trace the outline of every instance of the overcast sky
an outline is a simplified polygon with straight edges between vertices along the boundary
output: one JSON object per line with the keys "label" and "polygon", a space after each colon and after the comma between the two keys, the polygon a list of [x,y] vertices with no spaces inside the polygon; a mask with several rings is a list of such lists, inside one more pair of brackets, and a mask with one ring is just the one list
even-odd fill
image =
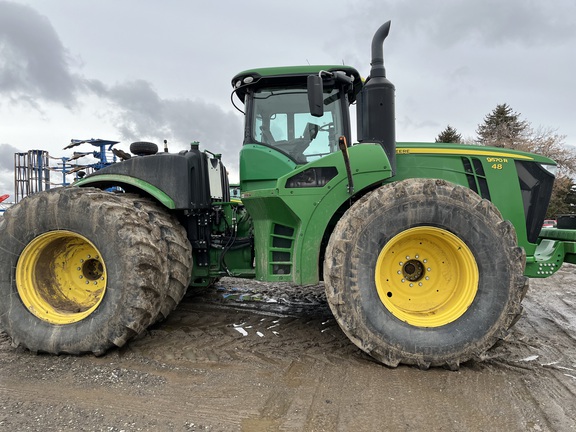
{"label": "overcast sky", "polygon": [[[272,2],[268,0],[195,2],[187,0],[156,1],[148,0],[56,0],[0,1],[0,195],[13,192],[13,153],[36,149],[48,150],[53,157],[71,156],[71,150],[62,150],[72,139],[100,138],[121,141],[119,147],[127,151],[130,143],[137,140],[169,141],[171,151],[187,148],[190,141],[200,141],[201,148],[221,153],[233,180],[237,180],[242,117],[230,104],[231,78],[239,71],[255,67],[309,64],[345,64],[356,67],[364,77],[369,74],[371,36],[384,21],[392,20],[391,32],[384,46],[386,74],[396,87],[397,141],[432,141],[449,123],[465,137],[475,137],[476,126],[499,104],[507,103],[534,127],[551,128],[566,136],[565,143],[576,146],[576,23],[576,0],[493,0],[466,2],[456,0],[403,1],[399,0],[349,0]],[[76,150],[92,151],[91,145]]]}

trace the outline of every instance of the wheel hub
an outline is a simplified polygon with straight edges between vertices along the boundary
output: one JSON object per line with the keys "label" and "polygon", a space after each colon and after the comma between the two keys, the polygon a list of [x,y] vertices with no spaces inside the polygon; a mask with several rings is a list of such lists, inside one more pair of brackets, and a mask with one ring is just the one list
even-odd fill
{"label": "wheel hub", "polygon": [[402,271],[405,279],[412,282],[420,280],[423,278],[425,270],[424,266],[422,262],[416,259],[411,259],[403,265]]}
{"label": "wheel hub", "polygon": [[81,272],[86,279],[93,281],[100,279],[103,275],[104,271],[103,264],[97,259],[89,258],[83,263]]}

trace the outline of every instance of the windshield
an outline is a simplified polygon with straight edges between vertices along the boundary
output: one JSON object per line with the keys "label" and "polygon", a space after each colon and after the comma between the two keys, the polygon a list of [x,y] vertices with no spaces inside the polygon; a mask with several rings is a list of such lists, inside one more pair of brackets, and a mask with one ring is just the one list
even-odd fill
{"label": "windshield", "polygon": [[335,152],[338,148],[338,137],[344,135],[344,127],[341,114],[340,97],[341,93],[337,90],[330,90],[325,93],[324,115],[320,117],[313,117],[309,112],[308,98],[306,89],[300,88],[265,88],[254,91],[252,102],[252,137],[254,141],[276,148],[287,154],[298,163],[306,163],[330,153]]}

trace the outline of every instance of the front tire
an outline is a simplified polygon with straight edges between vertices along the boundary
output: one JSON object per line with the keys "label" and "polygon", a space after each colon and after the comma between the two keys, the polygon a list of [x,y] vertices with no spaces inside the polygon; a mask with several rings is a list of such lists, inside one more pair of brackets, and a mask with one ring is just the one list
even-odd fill
{"label": "front tire", "polygon": [[88,351],[100,355],[113,346],[120,347],[156,320],[167,296],[166,290],[169,280],[167,244],[150,211],[138,206],[136,201],[122,194],[112,194],[95,189],[70,187],[38,193],[28,197],[8,210],[0,224],[0,325],[12,338],[14,343],[36,352],[80,354]]}
{"label": "front tire", "polygon": [[495,206],[468,189],[442,180],[410,179],[384,186],[366,195],[347,211],[336,226],[327,247],[324,272],[328,302],[341,328],[357,346],[384,364],[394,367],[401,363],[415,365],[425,369],[431,366],[442,366],[457,370],[461,362],[479,358],[500,339],[504,337],[521,312],[520,303],[527,287],[524,275],[525,253],[518,247],[514,227],[503,219]]}

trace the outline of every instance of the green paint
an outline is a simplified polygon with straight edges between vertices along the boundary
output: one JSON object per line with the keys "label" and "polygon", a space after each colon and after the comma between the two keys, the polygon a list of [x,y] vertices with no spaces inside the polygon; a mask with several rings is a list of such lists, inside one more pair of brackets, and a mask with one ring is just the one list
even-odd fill
{"label": "green paint", "polygon": [[76,186],[88,186],[107,187],[127,185],[133,186],[139,189],[157,199],[161,204],[170,209],[175,209],[175,202],[165,193],[161,190],[147,182],[130,176],[114,174],[103,174],[101,175],[94,175],[78,181],[73,184]]}

